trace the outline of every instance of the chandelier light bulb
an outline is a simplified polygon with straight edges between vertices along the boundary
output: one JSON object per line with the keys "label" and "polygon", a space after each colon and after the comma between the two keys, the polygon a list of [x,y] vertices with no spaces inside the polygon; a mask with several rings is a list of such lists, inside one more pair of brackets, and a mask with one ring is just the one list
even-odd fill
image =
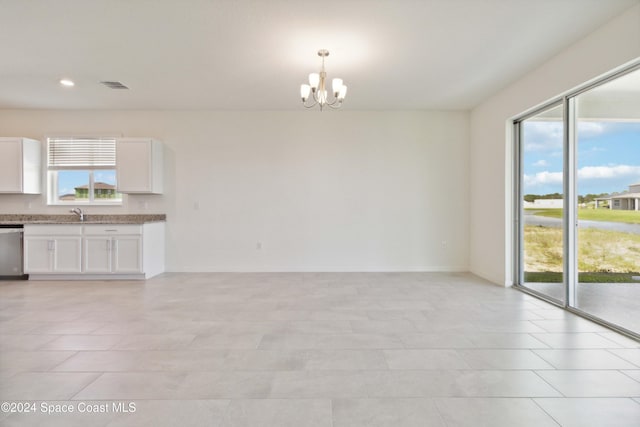
{"label": "chandelier light bulb", "polygon": [[321,68],[319,73],[311,73],[308,78],[309,84],[303,84],[299,87],[303,105],[306,108],[311,108],[317,105],[322,111],[325,106],[335,109],[340,108],[346,96],[347,88],[341,78],[332,78],[332,96],[330,100],[328,90],[328,83],[327,74],[325,70],[325,59],[329,54],[328,50],[320,49],[317,54],[322,58]]}
{"label": "chandelier light bulb", "polygon": [[305,102],[309,96],[311,88],[310,86],[306,84],[302,84],[300,88],[300,92],[303,102]]}
{"label": "chandelier light bulb", "polygon": [[347,90],[347,86],[343,85],[342,86],[339,92],[338,96],[338,100],[342,101],[346,96]]}
{"label": "chandelier light bulb", "polygon": [[312,73],[310,74],[309,75],[309,83],[310,87],[314,90],[317,89],[320,81],[320,75],[317,73]]}
{"label": "chandelier light bulb", "polygon": [[343,80],[339,78],[334,78],[332,81],[332,87],[334,95],[337,95],[340,91],[343,85]]}

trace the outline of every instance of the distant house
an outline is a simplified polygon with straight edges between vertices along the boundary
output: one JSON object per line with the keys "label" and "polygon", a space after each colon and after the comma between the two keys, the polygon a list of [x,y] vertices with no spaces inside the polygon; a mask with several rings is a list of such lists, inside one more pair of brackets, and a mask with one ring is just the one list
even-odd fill
{"label": "distant house", "polygon": [[[94,182],[94,199],[112,199],[117,197],[116,192],[116,186],[102,182]],[[88,184],[80,186],[74,188],[75,192],[75,198],[76,200],[89,198],[89,185]]]}
{"label": "distant house", "polygon": [[74,201],[76,198],[76,194],[74,193],[70,193],[62,195],[57,198],[61,201]]}
{"label": "distant house", "polygon": [[524,208],[529,209],[563,209],[563,199],[536,199],[532,202],[524,201]]}
{"label": "distant house", "polygon": [[619,194],[615,194],[605,198],[599,198],[595,200],[595,205],[597,209],[600,201],[608,201],[610,209],[619,210],[631,210],[640,211],[640,183],[629,185],[629,191],[627,192]]}

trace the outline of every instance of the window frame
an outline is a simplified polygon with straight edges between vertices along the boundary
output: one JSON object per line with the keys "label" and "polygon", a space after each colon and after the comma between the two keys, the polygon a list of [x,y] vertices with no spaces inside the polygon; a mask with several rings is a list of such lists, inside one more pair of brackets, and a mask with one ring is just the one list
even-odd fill
{"label": "window frame", "polygon": [[[52,206],[122,206],[124,202],[123,194],[116,191],[116,199],[95,198],[95,173],[101,171],[116,171],[118,161],[114,159],[114,164],[107,166],[92,166],[88,165],[80,166],[50,166],[50,141],[63,139],[76,140],[113,140],[115,144],[119,136],[107,135],[74,135],[63,134],[59,135],[49,135],[45,137],[46,144],[45,148],[46,152],[46,173],[47,205]],[[88,184],[88,200],[76,200],[64,201],[59,199],[58,188],[58,171],[87,171],[89,180]],[[115,184],[117,188],[117,180]]]}

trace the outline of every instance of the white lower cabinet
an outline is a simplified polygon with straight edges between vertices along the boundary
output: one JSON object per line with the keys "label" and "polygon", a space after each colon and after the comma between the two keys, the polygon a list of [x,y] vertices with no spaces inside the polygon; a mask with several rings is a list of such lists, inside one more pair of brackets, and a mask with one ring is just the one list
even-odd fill
{"label": "white lower cabinet", "polygon": [[142,273],[142,226],[86,226],[83,240],[84,250],[84,272],[89,273]]}
{"label": "white lower cabinet", "polygon": [[93,236],[84,238],[84,272],[89,273],[142,273],[142,259],[141,255],[142,243],[141,237],[132,236],[110,237],[101,237]]}
{"label": "white lower cabinet", "polygon": [[115,273],[127,273],[142,272],[142,238],[139,236],[125,236],[112,239],[113,257],[112,271]]}
{"label": "white lower cabinet", "polygon": [[48,226],[25,227],[24,248],[24,265],[25,273],[78,273],[82,272],[81,254],[82,241],[81,234],[82,230],[80,226],[62,226],[58,227]]}
{"label": "white lower cabinet", "polygon": [[111,237],[93,237],[86,237],[83,239],[84,249],[84,271],[88,273],[111,273],[112,256],[111,243]]}
{"label": "white lower cabinet", "polygon": [[25,273],[29,274],[31,279],[142,279],[152,277],[164,271],[164,223],[150,223],[142,225],[86,225],[82,226],[50,225],[25,225],[24,252]]}

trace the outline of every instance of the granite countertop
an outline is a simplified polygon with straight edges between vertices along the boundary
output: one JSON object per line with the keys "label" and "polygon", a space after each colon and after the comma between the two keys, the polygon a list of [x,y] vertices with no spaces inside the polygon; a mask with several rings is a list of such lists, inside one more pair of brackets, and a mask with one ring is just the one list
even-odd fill
{"label": "granite countertop", "polygon": [[116,214],[112,215],[94,214],[85,214],[85,221],[79,221],[78,216],[74,214],[53,215],[47,214],[0,214],[0,224],[12,225],[13,224],[141,224],[166,221],[166,214]]}

